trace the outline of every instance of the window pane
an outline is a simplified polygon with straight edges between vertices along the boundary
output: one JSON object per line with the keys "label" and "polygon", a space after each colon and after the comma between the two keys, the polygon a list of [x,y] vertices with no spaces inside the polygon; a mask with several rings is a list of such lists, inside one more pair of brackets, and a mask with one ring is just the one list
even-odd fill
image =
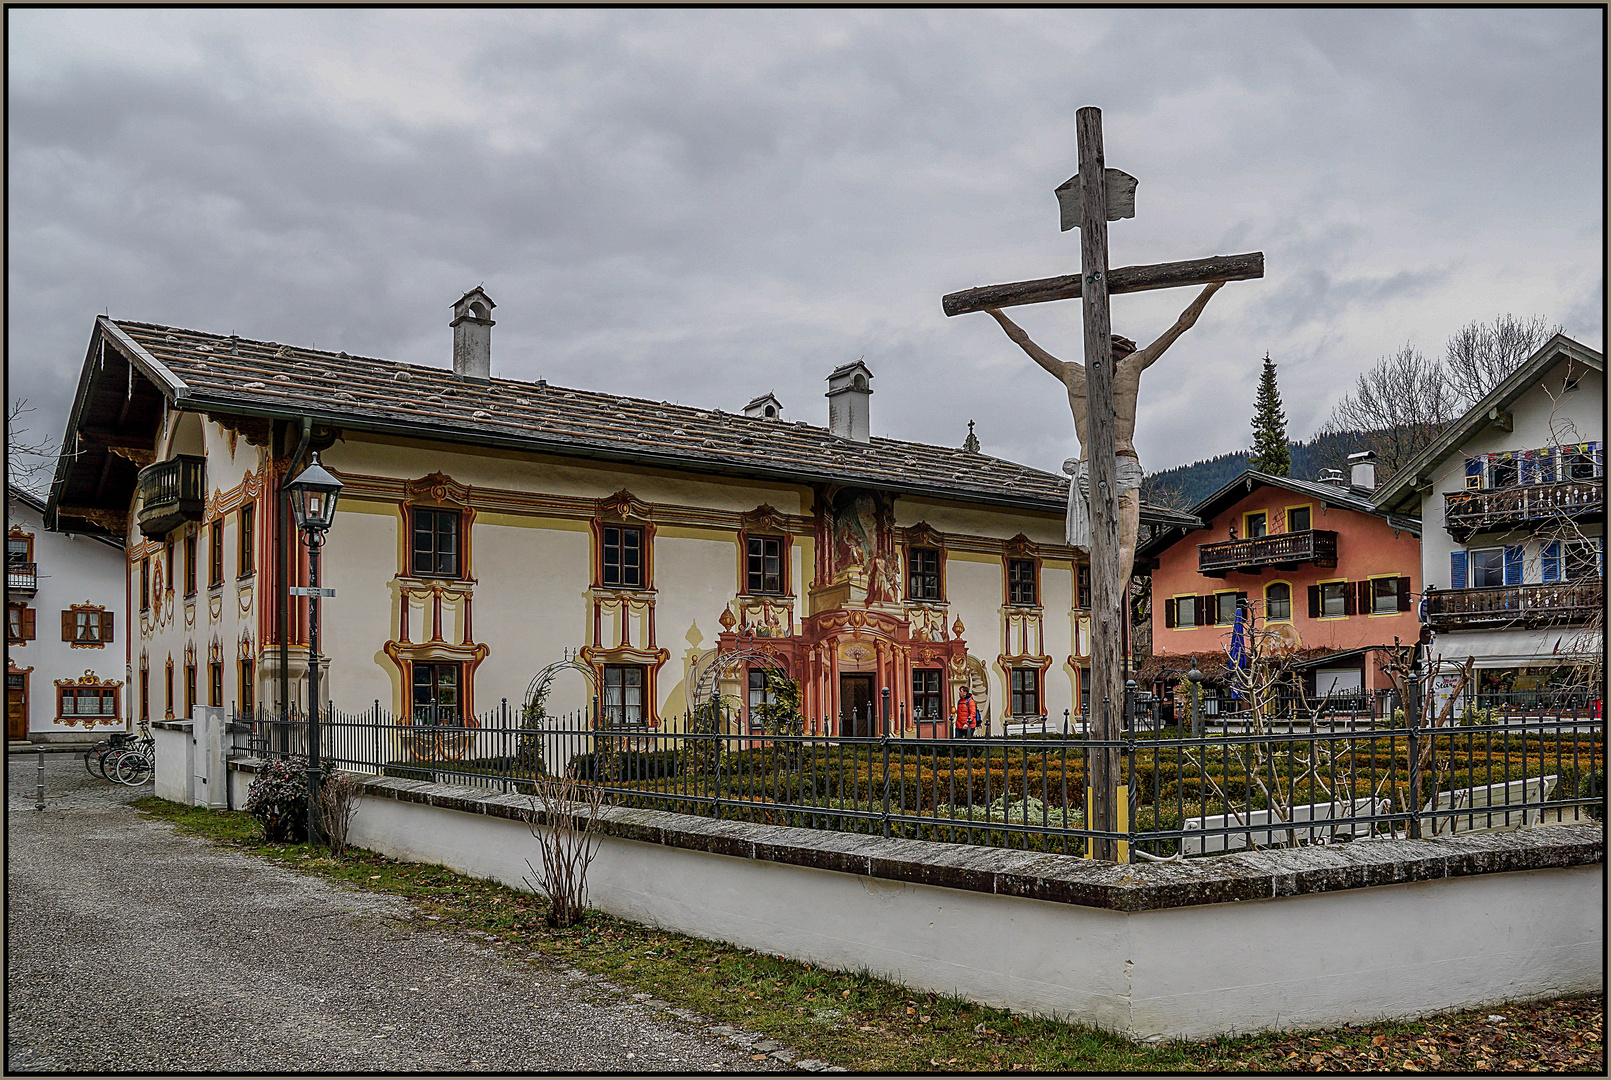
{"label": "window pane", "polygon": [[1335,582],[1320,585],[1322,604],[1321,613],[1323,617],[1342,616],[1346,614],[1345,590],[1347,583]]}
{"label": "window pane", "polygon": [[1579,541],[1573,541],[1563,544],[1563,567],[1565,580],[1571,581],[1598,578],[1598,562],[1596,548],[1590,543]]}
{"label": "window pane", "polygon": [[1267,516],[1263,513],[1249,515],[1246,520],[1246,534],[1248,538],[1255,538],[1265,536],[1267,532]]}
{"label": "window pane", "polygon": [[1397,612],[1398,608],[1397,597],[1397,578],[1373,579],[1371,592],[1372,596],[1372,613],[1384,613]]}
{"label": "window pane", "polygon": [[1503,548],[1493,548],[1471,551],[1469,557],[1469,575],[1471,587],[1496,587],[1504,584],[1503,571]]}
{"label": "window pane", "polygon": [[1290,510],[1288,516],[1288,531],[1308,531],[1311,527],[1311,510],[1307,507]]}
{"label": "window pane", "polygon": [[1230,625],[1234,623],[1237,597],[1231,593],[1225,593],[1216,595],[1217,615],[1216,622],[1221,625]]}
{"label": "window pane", "polygon": [[1273,584],[1266,590],[1266,619],[1282,620],[1291,618],[1291,608],[1290,587],[1285,584]]}
{"label": "window pane", "polygon": [[1195,627],[1195,605],[1193,597],[1183,597],[1172,601],[1176,606],[1176,627]]}

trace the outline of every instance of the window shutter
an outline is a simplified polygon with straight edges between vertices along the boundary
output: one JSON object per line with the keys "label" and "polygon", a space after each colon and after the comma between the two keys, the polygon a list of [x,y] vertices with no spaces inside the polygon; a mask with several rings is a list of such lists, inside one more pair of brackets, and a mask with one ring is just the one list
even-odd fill
{"label": "window shutter", "polygon": [[1466,489],[1481,488],[1483,467],[1483,459],[1479,457],[1466,458],[1465,465]]}
{"label": "window shutter", "polygon": [[1317,620],[1320,616],[1320,589],[1318,585],[1310,585],[1308,588],[1308,596],[1309,618]]}
{"label": "window shutter", "polygon": [[1176,600],[1170,599],[1164,605],[1164,622],[1165,628],[1174,628],[1176,625]]}
{"label": "window shutter", "polygon": [[1199,595],[1193,597],[1194,625],[1199,627],[1205,625],[1205,610],[1207,606],[1203,596]]}
{"label": "window shutter", "polygon": [[112,611],[102,611],[100,615],[100,637],[102,641],[110,643],[114,640],[115,616]]}
{"label": "window shutter", "polygon": [[1560,558],[1561,546],[1559,541],[1553,541],[1543,546],[1541,557],[1541,580],[1546,583],[1559,582],[1561,575],[1561,565]]}
{"label": "window shutter", "polygon": [[1344,616],[1352,616],[1357,614],[1358,608],[1356,600],[1359,590],[1356,582],[1352,588],[1346,582],[1343,587],[1344,607]]}
{"label": "window shutter", "polygon": [[1504,549],[1504,581],[1507,586],[1522,585],[1523,567],[1523,549],[1521,545],[1507,545]]}
{"label": "window shutter", "polygon": [[1411,579],[1406,576],[1397,577],[1397,611],[1406,612],[1410,611],[1411,593]]}
{"label": "window shutter", "polygon": [[1461,550],[1450,552],[1451,562],[1450,589],[1466,589],[1467,577],[1467,553]]}
{"label": "window shutter", "polygon": [[24,607],[21,611],[21,634],[22,640],[34,640],[36,636],[35,609]]}
{"label": "window shutter", "polygon": [[62,634],[62,641],[71,642],[75,640],[76,621],[72,610],[63,610],[61,614]]}

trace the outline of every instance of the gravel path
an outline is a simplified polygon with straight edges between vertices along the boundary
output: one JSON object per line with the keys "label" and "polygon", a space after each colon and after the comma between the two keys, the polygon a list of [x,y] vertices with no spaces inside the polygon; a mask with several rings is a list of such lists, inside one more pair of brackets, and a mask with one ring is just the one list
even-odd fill
{"label": "gravel path", "polygon": [[423,921],[404,899],[346,889],[189,836],[141,816],[126,803],[152,789],[128,789],[86,776],[79,755],[47,754],[47,810],[35,811],[35,756],[8,755],[7,1071],[399,1072],[406,1071],[782,1071],[789,1067],[718,1031],[692,1013],[673,1014],[614,985],[542,960],[517,960]]}

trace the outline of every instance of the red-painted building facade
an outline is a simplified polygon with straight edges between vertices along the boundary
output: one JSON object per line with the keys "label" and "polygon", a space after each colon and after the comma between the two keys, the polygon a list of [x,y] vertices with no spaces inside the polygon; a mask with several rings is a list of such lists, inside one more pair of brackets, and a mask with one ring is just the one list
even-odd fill
{"label": "red-painted building facade", "polygon": [[[1238,604],[1243,602],[1260,626],[1276,631],[1288,646],[1303,653],[1306,682],[1319,692],[1372,691],[1387,685],[1370,652],[1375,648],[1416,641],[1420,634],[1418,603],[1421,596],[1419,519],[1378,511],[1371,502],[1374,466],[1364,460],[1354,466],[1352,481],[1310,482],[1247,471],[1193,509],[1204,528],[1162,530],[1138,550],[1138,559],[1152,563],[1152,665],[1158,671],[1186,670],[1194,653],[1200,658],[1222,657],[1229,645]],[[1334,664],[1315,650],[1336,652]]]}

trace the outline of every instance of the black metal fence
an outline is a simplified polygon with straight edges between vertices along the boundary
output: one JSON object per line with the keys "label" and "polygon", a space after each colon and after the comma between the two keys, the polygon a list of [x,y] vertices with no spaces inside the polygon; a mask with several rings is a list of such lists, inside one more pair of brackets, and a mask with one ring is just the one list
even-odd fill
{"label": "black metal fence", "polygon": [[[1488,831],[1604,817],[1604,734],[1600,703],[1577,694],[1548,700],[1523,695],[1457,711],[1446,727],[1419,727],[1385,695],[1322,714],[1277,716],[1259,727],[1204,723],[1200,736],[1167,721],[1159,707],[1128,706],[1119,738],[1103,741],[1067,734],[1030,734],[959,739],[922,739],[886,734],[872,713],[845,729],[873,734],[826,736],[759,728],[740,710],[707,708],[638,728],[600,726],[595,711],[524,720],[507,702],[479,716],[395,717],[378,704],[358,714],[330,708],[318,725],[320,758],[341,770],[527,794],[545,779],[567,774],[603,788],[609,803],[727,819],[890,836],[1084,854],[1093,838],[1121,840],[1121,859],[1172,859],[1246,849]],[[276,717],[261,712],[237,716],[240,750],[266,757],[305,756],[310,732],[305,716]],[[1115,829],[1095,830],[1087,818],[1089,757],[1114,752],[1121,763],[1120,819]]]}

